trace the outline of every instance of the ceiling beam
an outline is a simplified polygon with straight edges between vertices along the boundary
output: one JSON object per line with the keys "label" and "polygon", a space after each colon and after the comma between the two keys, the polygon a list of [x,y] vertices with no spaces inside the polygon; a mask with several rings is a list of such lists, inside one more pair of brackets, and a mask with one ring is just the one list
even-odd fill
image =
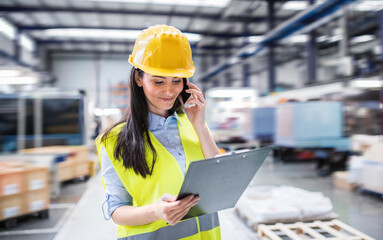
{"label": "ceiling beam", "polygon": [[[24,32],[43,30],[52,29],[69,29],[73,28],[82,29],[96,29],[115,30],[142,30],[142,28],[135,28],[105,27],[83,26],[64,26],[60,25],[52,26],[24,26],[16,25],[19,31]],[[198,34],[209,37],[230,38],[241,37],[256,36],[260,36],[263,34],[257,34],[245,35],[241,33],[240,34],[234,33],[216,33],[208,31],[193,31],[188,33],[193,33]],[[181,29],[180,29],[183,33],[187,33]]]}
{"label": "ceiling beam", "polygon": [[[54,39],[50,40],[36,40],[39,45],[48,45],[63,44],[67,43],[74,44],[128,44],[134,46],[132,45],[136,42],[133,40],[128,41],[124,41],[112,40],[114,41],[106,40],[72,40],[74,39],[68,40],[59,40]],[[195,43],[191,44],[190,44],[192,49],[216,50],[233,49],[239,48],[243,45],[237,45],[233,44],[224,46],[209,45],[198,47],[197,47]]]}
{"label": "ceiling beam", "polygon": [[[0,13],[4,14],[19,13],[26,13],[53,12],[61,12],[84,13],[112,14],[123,14],[142,15],[163,16],[169,16],[169,12],[164,12],[153,10],[145,11],[139,10],[120,10],[106,9],[84,8],[70,8],[48,7],[43,8],[39,7],[24,7],[16,6],[18,7],[6,6],[1,6]],[[258,17],[236,16],[229,16],[223,21],[234,22],[266,22],[268,18],[264,17]],[[201,19],[214,20],[218,20],[222,17],[220,13],[216,14],[200,13],[197,17]],[[194,17],[196,13],[190,13],[174,12],[171,16],[178,17]],[[284,21],[289,18],[284,17],[280,17],[275,19],[278,21]]]}

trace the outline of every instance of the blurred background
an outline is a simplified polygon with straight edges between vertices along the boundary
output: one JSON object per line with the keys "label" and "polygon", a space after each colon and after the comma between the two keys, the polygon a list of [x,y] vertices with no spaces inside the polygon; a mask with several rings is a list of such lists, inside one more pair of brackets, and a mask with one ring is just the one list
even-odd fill
{"label": "blurred background", "polygon": [[101,131],[118,120],[129,106],[129,73],[131,69],[128,59],[136,39],[142,29],[158,24],[166,24],[174,26],[186,34],[191,45],[196,73],[190,80],[201,88],[207,101],[207,120],[213,136],[222,151],[235,151],[273,145],[274,150],[252,181],[235,208],[219,212],[223,239],[306,239],[310,235],[335,239],[380,239],[383,234],[383,137],[383,1],[377,0],[216,0],[61,0],[0,0],[0,239],[115,239],[115,227],[112,220],[106,221],[102,213],[102,204],[105,199],[94,140]]}

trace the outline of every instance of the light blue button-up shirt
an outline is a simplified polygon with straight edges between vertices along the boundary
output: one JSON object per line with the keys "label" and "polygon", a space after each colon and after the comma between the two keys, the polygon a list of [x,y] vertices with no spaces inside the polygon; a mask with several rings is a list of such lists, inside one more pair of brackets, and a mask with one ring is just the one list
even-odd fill
{"label": "light blue button-up shirt", "polygon": [[[149,112],[149,129],[151,132],[158,140],[174,157],[177,161],[183,173],[185,174],[186,163],[185,162],[185,156],[178,130],[177,121],[180,123],[178,116],[176,112],[167,118],[162,117],[153,113]],[[104,147],[101,148],[102,167],[102,174],[104,179],[106,190],[106,199],[103,205],[107,203],[107,209],[102,208],[106,219],[110,218],[112,213],[119,207],[125,205],[132,205],[132,198],[125,188],[114,168]]]}

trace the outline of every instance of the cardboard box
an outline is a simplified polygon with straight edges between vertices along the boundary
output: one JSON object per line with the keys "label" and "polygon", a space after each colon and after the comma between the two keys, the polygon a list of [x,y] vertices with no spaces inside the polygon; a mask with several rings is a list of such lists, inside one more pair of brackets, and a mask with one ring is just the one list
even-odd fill
{"label": "cardboard box", "polygon": [[19,167],[13,167],[15,168],[9,167],[11,168],[0,168],[0,197],[5,196],[22,193],[25,189],[24,184],[24,176],[25,172],[23,168]]}
{"label": "cardboard box", "polygon": [[89,162],[90,161],[83,161],[79,162],[76,162],[74,165],[74,174],[75,178],[79,177],[88,176],[90,175]]}
{"label": "cardboard box", "polygon": [[8,168],[21,167],[25,165],[22,163],[17,162],[3,161],[5,162],[0,162],[0,169]]}
{"label": "cardboard box", "polygon": [[24,197],[23,194],[16,194],[16,195],[0,197],[0,220],[2,220],[14,217],[19,216],[25,213],[25,210],[23,202]]}
{"label": "cardboard box", "polygon": [[89,167],[89,148],[86,146],[49,146],[47,147],[36,148],[30,149],[25,149],[21,151],[22,153],[35,154],[48,154],[46,153],[55,154],[67,154],[66,161],[58,163],[58,178],[60,182],[70,180],[79,177],[86,176],[90,174]]}
{"label": "cardboard box", "polygon": [[88,147],[86,146],[70,146],[71,154],[69,157],[69,160],[72,160],[78,162],[84,162],[82,161],[88,162],[89,160],[89,151],[90,151]]}
{"label": "cardboard box", "polygon": [[70,180],[74,178],[75,178],[75,163],[72,161],[63,161],[65,162],[60,162],[58,165],[58,177],[60,182]]}
{"label": "cardboard box", "polygon": [[25,168],[25,187],[26,191],[32,191],[41,189],[48,188],[49,178],[49,172],[48,168],[44,167],[31,165],[27,165]]}
{"label": "cardboard box", "polygon": [[44,147],[28,149],[21,150],[22,153],[26,153],[33,154],[33,153],[40,154],[44,153],[63,154],[68,154],[67,159],[67,161],[88,161],[89,159],[89,148],[86,146],[47,146],[49,147]]}
{"label": "cardboard box", "polygon": [[357,184],[349,182],[349,173],[346,171],[338,171],[333,174],[333,182],[335,187],[349,191],[353,191],[356,189],[357,185]]}
{"label": "cardboard box", "polygon": [[362,173],[362,185],[363,189],[369,190],[378,193],[383,194],[383,184],[382,186],[383,180],[383,163],[381,162],[370,161],[366,161],[363,166]]}
{"label": "cardboard box", "polygon": [[31,213],[47,209],[49,208],[50,201],[49,194],[50,193],[48,188],[47,188],[39,190],[33,191],[32,191],[25,193],[26,197],[24,199],[24,204],[26,213]]}

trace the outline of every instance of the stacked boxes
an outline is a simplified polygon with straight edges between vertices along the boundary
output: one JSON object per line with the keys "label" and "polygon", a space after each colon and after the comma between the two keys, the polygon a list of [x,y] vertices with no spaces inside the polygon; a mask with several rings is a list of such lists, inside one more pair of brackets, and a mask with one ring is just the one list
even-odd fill
{"label": "stacked boxes", "polygon": [[361,184],[363,189],[375,192],[383,195],[383,184],[382,186],[383,180],[383,142],[377,142],[372,144],[362,157],[365,159],[361,174]]}
{"label": "stacked boxes", "polygon": [[58,163],[58,177],[60,182],[78,178],[90,175],[90,166],[91,164],[89,160],[89,148],[86,146],[48,146],[50,147],[45,147],[29,149],[22,150],[22,153],[35,154],[53,154],[51,153],[59,154],[66,154],[67,156],[66,161]]}
{"label": "stacked boxes", "polygon": [[348,171],[338,171],[333,174],[333,183],[335,187],[349,191],[352,191],[356,189],[358,184],[350,182],[350,175]]}
{"label": "stacked boxes", "polygon": [[48,183],[48,168],[24,164],[15,164],[8,162],[2,162],[0,165],[0,221],[6,219],[44,210],[48,209],[49,205],[49,193],[50,191]]}

